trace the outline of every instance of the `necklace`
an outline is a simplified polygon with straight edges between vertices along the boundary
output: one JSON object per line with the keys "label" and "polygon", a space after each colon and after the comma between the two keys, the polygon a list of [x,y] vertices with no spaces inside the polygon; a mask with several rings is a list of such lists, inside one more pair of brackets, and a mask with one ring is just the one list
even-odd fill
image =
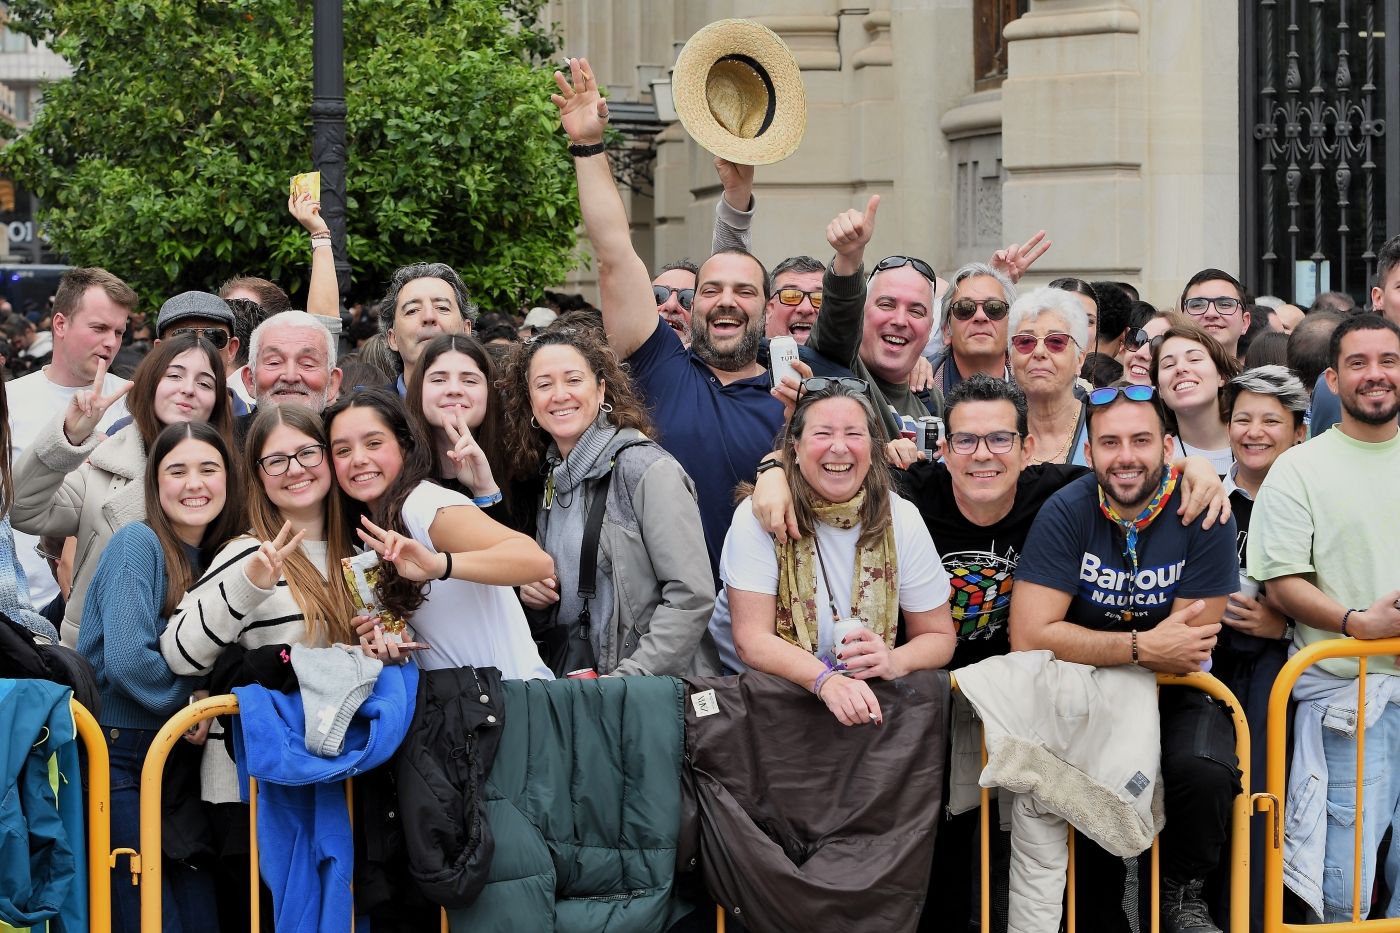
{"label": "necklace", "polygon": [[1053,463],[1064,463],[1076,435],[1080,411],[1073,411],[1068,426],[1069,430],[1064,444],[1054,457],[1034,457],[1030,460],[1032,464]]}

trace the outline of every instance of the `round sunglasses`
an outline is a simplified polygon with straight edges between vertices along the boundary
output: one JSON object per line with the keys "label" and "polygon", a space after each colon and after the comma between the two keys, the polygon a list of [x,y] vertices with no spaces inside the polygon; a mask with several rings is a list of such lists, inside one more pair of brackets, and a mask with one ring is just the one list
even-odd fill
{"label": "round sunglasses", "polygon": [[673,293],[677,296],[678,302],[683,309],[688,310],[692,307],[695,289],[691,288],[683,289],[671,288],[659,285],[652,285],[657,307],[666,303]]}
{"label": "round sunglasses", "polygon": [[1057,332],[1053,332],[1041,337],[1024,333],[1016,334],[1010,338],[1010,343],[1017,352],[1023,355],[1029,355],[1033,353],[1042,341],[1049,353],[1063,353],[1071,344],[1078,346],[1076,341],[1068,334]]}

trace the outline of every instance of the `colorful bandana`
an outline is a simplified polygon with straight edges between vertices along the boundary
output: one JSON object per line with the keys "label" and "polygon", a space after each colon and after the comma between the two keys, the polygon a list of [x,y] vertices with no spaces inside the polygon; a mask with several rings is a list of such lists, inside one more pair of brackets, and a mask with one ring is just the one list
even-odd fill
{"label": "colorful bandana", "polygon": [[1139,569],[1137,546],[1140,531],[1150,525],[1163,510],[1175,489],[1180,477],[1179,470],[1170,466],[1164,473],[1157,490],[1145,508],[1134,519],[1125,519],[1118,514],[1107,498],[1102,486],[1099,487],[1099,504],[1104,516],[1119,526],[1124,532],[1123,558],[1130,564],[1131,572],[1129,579],[1130,596],[1128,606],[1124,613],[1124,621],[1131,621],[1133,616],[1131,592]]}

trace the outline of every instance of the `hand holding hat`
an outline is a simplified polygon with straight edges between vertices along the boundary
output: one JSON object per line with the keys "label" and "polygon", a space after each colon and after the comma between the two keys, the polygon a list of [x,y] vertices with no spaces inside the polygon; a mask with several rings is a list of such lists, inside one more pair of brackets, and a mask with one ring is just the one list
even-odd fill
{"label": "hand holding hat", "polygon": [[559,70],[553,74],[561,93],[551,95],[551,100],[560,109],[561,123],[571,142],[580,145],[589,145],[602,143],[608,115],[607,102],[600,96],[596,78],[584,58],[569,59],[570,78],[566,78]]}

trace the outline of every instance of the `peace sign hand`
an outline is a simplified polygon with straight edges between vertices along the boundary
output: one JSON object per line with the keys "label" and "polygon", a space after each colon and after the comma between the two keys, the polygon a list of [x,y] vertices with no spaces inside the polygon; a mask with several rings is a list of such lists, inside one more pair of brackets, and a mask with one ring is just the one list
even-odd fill
{"label": "peace sign hand", "polygon": [[551,95],[551,100],[560,110],[561,124],[572,143],[583,145],[595,144],[602,141],[608,117],[607,103],[600,95],[595,77],[585,58],[571,59],[569,63],[571,75],[567,80],[559,70],[554,73],[554,78],[560,90],[559,94]]}
{"label": "peace sign hand", "polygon": [[455,468],[455,478],[477,496],[490,496],[497,492],[499,488],[483,450],[475,440],[466,421],[465,412],[458,410],[455,417],[445,422],[444,427],[448,438],[454,446],[446,453]]}
{"label": "peace sign hand", "polygon": [[285,561],[299,546],[305,536],[305,531],[297,531],[293,536],[290,523],[286,521],[272,542],[262,542],[245,568],[245,576],[253,586],[263,590],[273,589],[281,578]]}
{"label": "peace sign hand", "polygon": [[110,362],[102,358],[99,362],[92,389],[80,389],[71,399],[65,413],[63,426],[65,435],[70,444],[77,446],[90,436],[110,407],[125,395],[131,387],[131,382],[125,382],[114,392],[109,395],[103,392],[105,380]]}
{"label": "peace sign hand", "polygon": [[363,529],[357,529],[357,534],[364,543],[380,555],[381,559],[394,565],[401,577],[414,582],[422,582],[440,579],[446,568],[446,561],[443,555],[426,547],[415,539],[377,526],[366,516],[362,516]]}

